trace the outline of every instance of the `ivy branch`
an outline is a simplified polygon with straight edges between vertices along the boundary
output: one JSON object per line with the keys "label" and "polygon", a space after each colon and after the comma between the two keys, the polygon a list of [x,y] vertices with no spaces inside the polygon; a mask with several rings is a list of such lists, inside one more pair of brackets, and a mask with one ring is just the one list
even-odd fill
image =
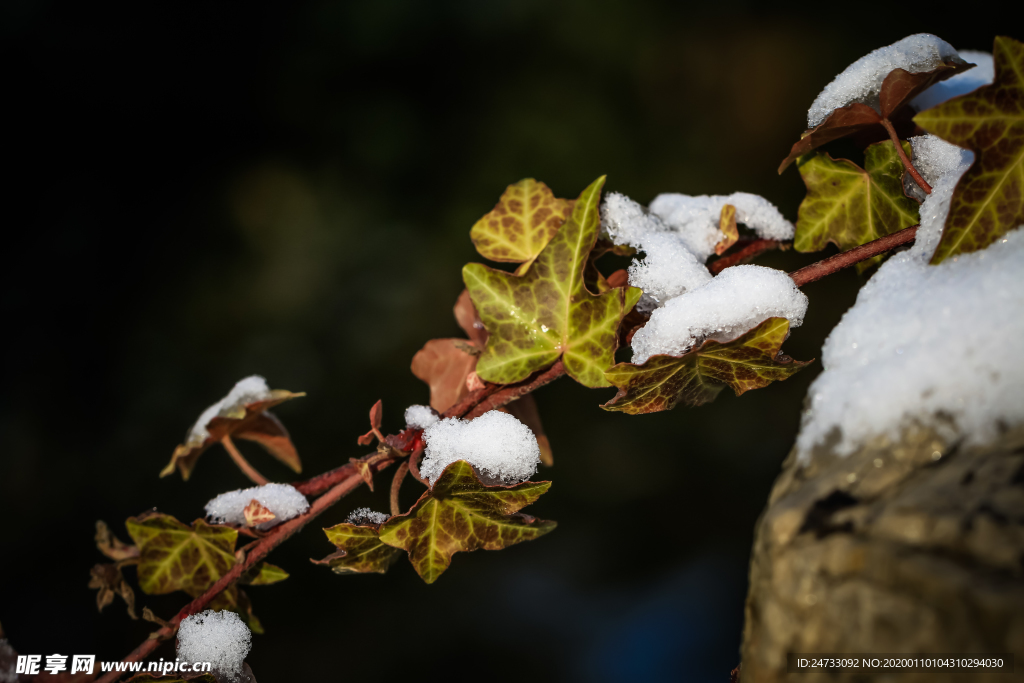
{"label": "ivy branch", "polygon": [[[317,496],[307,512],[275,527],[239,551],[245,556],[201,595],[190,602],[121,661],[128,662],[142,661],[163,642],[174,637],[181,621],[186,617],[204,610],[213,600],[266,558],[269,553],[362,484],[372,482],[372,476],[402,459],[391,485],[391,512],[398,514],[397,493],[401,482],[409,471],[421,480],[415,468],[422,448],[412,448],[423,430],[408,430],[382,438],[377,451],[294,485],[305,496]],[[508,404],[554,381],[566,373],[564,364],[560,361],[519,383],[504,385],[486,383],[483,387],[472,392],[443,414],[443,418],[455,417],[471,419]],[[918,227],[913,226],[802,268],[790,274],[798,287],[804,285],[913,241]],[[711,265],[715,272],[744,261],[772,248],[786,248],[786,243],[770,240],[755,240]],[[95,683],[114,683],[123,672],[113,671],[99,678]],[[248,476],[251,469],[232,457]],[[238,451],[225,439],[229,453]]]}

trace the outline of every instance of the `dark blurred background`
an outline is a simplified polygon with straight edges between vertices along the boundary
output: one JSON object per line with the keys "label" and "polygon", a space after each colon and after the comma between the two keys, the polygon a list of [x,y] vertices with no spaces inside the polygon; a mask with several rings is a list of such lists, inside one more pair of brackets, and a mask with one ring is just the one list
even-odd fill
{"label": "dark blurred background", "polygon": [[[832,4],[766,7],[765,3],[423,1],[113,4],[10,1],[2,6],[5,180],[2,389],[0,402],[1,624],[20,653],[96,653],[101,660],[121,658],[155,627],[127,619],[120,601],[98,615],[88,569],[102,558],[92,544],[94,520],[103,519],[124,539],[123,519],[153,506],[187,521],[199,516],[207,498],[248,483],[218,447],[203,456],[191,481],[156,476],[199,413],[246,374],[262,373],[273,387],[309,393],[279,409],[311,475],[364,452],[354,443],[373,401],[384,399],[385,431],[398,430],[405,405],[428,402],[428,392],[407,367],[425,340],[460,334],[451,315],[464,262],[478,260],[467,232],[510,182],[532,175],[569,198],[602,173],[609,187],[646,203],[659,192],[764,194],[793,219],[804,188],[795,170],[777,177],[775,167],[804,128],[806,109],[819,90],[853,59],[913,32],[935,32],[958,47],[988,50],[997,27],[975,12],[925,15],[913,5]],[[386,474],[375,496],[362,489],[270,557],[293,574],[282,584],[249,590],[268,635],[255,637],[250,662],[260,680],[403,680],[419,674],[451,680],[725,681],[738,658],[752,529],[796,432],[804,393],[820,364],[787,382],[697,409],[634,418],[599,410],[613,390],[587,390],[564,378],[536,395],[555,451],[554,488],[530,512],[560,522],[555,534],[502,552],[463,554],[435,585],[425,586],[404,560],[384,576],[340,577],[308,562],[333,550],[316,527],[339,523],[355,505],[386,509]],[[785,348],[795,358],[812,359],[863,281],[848,271],[806,288],[812,306]],[[169,618],[186,599],[138,594],[140,603]],[[293,479],[285,468],[243,443],[257,468],[272,478]],[[760,262],[789,270],[818,258],[791,253],[771,255]]]}

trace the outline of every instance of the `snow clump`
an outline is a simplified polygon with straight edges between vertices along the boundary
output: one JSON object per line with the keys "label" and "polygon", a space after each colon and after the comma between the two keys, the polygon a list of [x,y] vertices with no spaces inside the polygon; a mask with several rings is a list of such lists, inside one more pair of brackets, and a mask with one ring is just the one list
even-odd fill
{"label": "snow clump", "polygon": [[877,49],[854,62],[835,78],[815,99],[808,112],[808,126],[812,128],[820,124],[837,108],[860,102],[879,110],[879,93],[885,77],[894,69],[901,68],[910,73],[918,73],[931,70],[952,59],[959,59],[957,51],[949,44],[934,35],[922,33],[909,36],[888,46]]}
{"label": "snow clump", "polygon": [[785,317],[795,327],[801,325],[809,301],[785,272],[755,265],[740,265],[724,269],[719,275],[703,286],[669,301],[661,308],[655,310],[647,324],[636,332],[632,340],[633,357],[631,363],[642,364],[655,354],[679,356],[706,339],[729,342],[770,317]]}
{"label": "snow clump", "polygon": [[267,529],[304,513],[309,509],[309,504],[305,496],[291,485],[279,483],[270,483],[265,485],[236,490],[221,494],[208,502],[205,507],[206,514],[213,522],[240,525],[246,525],[244,509],[254,499],[275,515],[275,519],[256,525],[260,529]]}
{"label": "snow clump", "polygon": [[247,404],[272,398],[272,394],[263,376],[253,375],[238,381],[228,394],[223,398],[209,407],[204,411],[191,429],[187,438],[187,446],[199,445],[210,436],[206,426],[209,421],[218,416],[222,416],[236,411]]}
{"label": "snow clump", "polygon": [[345,522],[349,524],[360,525],[380,525],[387,521],[391,515],[374,511],[367,507],[361,507],[353,510],[346,518]]}
{"label": "snow clump", "polygon": [[633,260],[628,271],[628,283],[645,291],[638,308],[646,312],[662,305],[667,301],[707,284],[713,278],[704,264],[723,237],[718,225],[722,208],[726,204],[735,205],[737,222],[745,224],[765,239],[790,239],[795,229],[770,202],[756,195],[738,192],[725,196],[690,196],[678,194],[663,194],[656,197],[648,211],[638,203],[619,193],[609,193],[602,206],[602,225],[609,238],[617,244],[628,244],[645,255]]}
{"label": "snow clump", "polygon": [[991,84],[994,80],[994,66],[993,57],[990,53],[977,51],[964,50],[959,52],[960,57],[966,61],[977,65],[972,68],[933,85],[912,100],[911,105],[919,111],[935,106],[954,97],[969,93],[982,86]]}
{"label": "snow clump", "polygon": [[406,426],[420,429],[424,429],[437,422],[439,418],[437,413],[429,406],[423,405],[411,405],[405,411],[405,416]]}
{"label": "snow clump", "polygon": [[835,453],[847,456],[873,436],[898,437],[913,422],[932,428],[948,442],[963,438],[966,445],[980,444],[997,436],[1000,426],[1024,423],[1024,291],[1024,230],[1018,228],[983,250],[952,257],[935,266],[928,265],[943,230],[955,186],[974,158],[972,154],[931,136],[911,138],[915,162],[934,189],[920,208],[921,223],[913,248],[890,258],[858,293],[857,301],[827,338],[822,354],[823,372],[813,381],[797,444],[800,460],[808,463],[813,449],[836,435]]}
{"label": "snow clump", "polygon": [[183,619],[180,624],[177,637],[177,655],[180,660],[191,662],[211,662],[212,671],[220,680],[239,681],[244,661],[251,648],[251,632],[237,613],[230,611],[219,611],[207,610],[200,613],[191,615]]}
{"label": "snow clump", "polygon": [[510,485],[525,481],[535,474],[540,460],[540,452],[536,438],[530,429],[510,414],[494,410],[472,420],[453,418],[440,420],[426,429],[423,435],[426,446],[423,459],[419,466],[420,474],[433,485],[446,466],[461,459],[470,463],[482,477]]}

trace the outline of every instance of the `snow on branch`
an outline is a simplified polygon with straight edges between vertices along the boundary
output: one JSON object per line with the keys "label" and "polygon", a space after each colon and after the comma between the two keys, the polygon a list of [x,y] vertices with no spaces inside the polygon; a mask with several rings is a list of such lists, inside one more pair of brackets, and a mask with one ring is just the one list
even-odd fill
{"label": "snow on branch", "polygon": [[529,428],[510,414],[494,410],[471,420],[448,418],[439,421],[427,428],[423,435],[426,447],[419,469],[421,475],[433,484],[447,465],[459,460],[467,460],[482,476],[510,485],[525,481],[535,474],[540,460],[540,452],[535,435]]}

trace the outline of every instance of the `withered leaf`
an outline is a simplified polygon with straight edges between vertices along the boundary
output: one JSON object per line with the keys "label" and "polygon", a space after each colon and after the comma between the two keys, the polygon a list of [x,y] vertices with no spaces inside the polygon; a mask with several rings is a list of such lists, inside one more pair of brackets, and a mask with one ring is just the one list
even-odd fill
{"label": "withered leaf", "polygon": [[385,544],[379,538],[378,526],[343,523],[324,529],[327,539],[338,547],[337,551],[321,560],[312,560],[316,564],[328,565],[336,574],[375,573],[385,573],[401,553],[401,550]]}
{"label": "withered leaf", "polygon": [[163,594],[182,589],[195,598],[232,568],[236,561],[234,553],[237,531],[229,527],[209,524],[199,518],[190,527],[169,515],[161,513],[148,513],[127,519],[126,528],[141,552],[137,570],[140,587],[148,594]]}
{"label": "withered leaf", "polygon": [[881,123],[883,118],[889,119],[912,99],[932,85],[974,67],[956,56],[932,70],[918,73],[911,73],[899,68],[893,70],[884,79],[879,94],[879,111],[866,104],[856,103],[838,108],[829,115],[824,122],[804,133],[799,141],[794,144],[789,154],[782,162],[778,170],[780,174],[795,160],[822,145]]}
{"label": "withered leaf", "polygon": [[607,373],[608,380],[619,389],[618,395],[602,406],[605,410],[637,414],[657,412],[671,409],[680,403],[690,406],[698,406],[712,401],[725,386],[730,386],[738,396],[749,390],[763,387],[773,382],[787,379],[810,363],[795,361],[781,354],[781,345],[788,335],[789,321],[783,318],[770,318],[730,342],[708,341],[680,357],[661,355],[654,355],[641,366],[623,362],[611,368]]}
{"label": "withered leaf", "polygon": [[[801,159],[797,165],[807,188],[807,195],[799,207],[794,240],[794,248],[802,253],[823,250],[831,241],[844,251],[919,223],[919,204],[904,194],[902,181],[904,169],[891,140],[870,145],[865,151],[865,169],[845,159],[834,159],[826,153],[818,152]],[[861,271],[876,260],[859,263]],[[903,143],[906,151],[910,152],[910,143]]]}
{"label": "withered leaf", "polygon": [[300,473],[301,465],[297,452],[282,424],[266,410],[289,400],[306,395],[302,392],[296,393],[285,390],[272,390],[268,399],[237,405],[224,406],[218,415],[209,420],[205,426],[207,435],[191,432],[186,442],[176,448],[169,463],[160,473],[161,478],[170,475],[177,468],[185,481],[189,478],[200,455],[211,446],[219,442],[226,436],[235,436],[257,442],[273,456],[295,471]]}
{"label": "withered leaf", "polygon": [[470,236],[479,253],[486,258],[493,261],[530,264],[536,257],[565,221],[572,208],[572,200],[558,199],[545,184],[529,177],[508,187],[493,210],[479,220],[471,229]]}
{"label": "withered leaf", "polygon": [[120,561],[139,557],[139,551],[136,546],[127,544],[119,540],[111,531],[106,523],[101,520],[97,520],[96,525],[95,543],[100,552],[110,559]]}
{"label": "withered leaf", "polygon": [[243,510],[244,518],[247,526],[254,527],[260,524],[276,519],[276,515],[254,498]]}
{"label": "withered leaf", "polygon": [[370,431],[358,437],[357,443],[364,446],[372,444],[374,438],[378,439],[381,443],[385,440],[380,430],[382,422],[382,400],[378,400],[370,409],[369,416],[371,427]]}
{"label": "withered leaf", "polygon": [[475,368],[477,357],[460,349],[457,344],[466,342],[460,339],[447,338],[430,340],[424,346],[413,358],[411,366],[412,373],[421,380],[427,383],[430,389],[430,405],[441,414],[467,394],[466,377]]}
{"label": "withered leaf", "polygon": [[976,156],[973,164],[959,181],[953,194],[943,233],[930,263],[937,264],[952,256],[983,249],[1024,222],[1024,44],[1010,37],[996,37],[993,51],[995,74],[994,82],[973,92],[950,100],[918,114],[913,120],[924,129],[956,145],[972,150]]}
{"label": "withered leaf", "polygon": [[736,207],[729,204],[723,204],[720,215],[719,228],[722,234],[722,239],[715,245],[715,254],[721,255],[737,242],[739,238],[738,227],[736,217]]}
{"label": "withered leaf", "polygon": [[556,523],[516,513],[539,498],[550,486],[550,482],[525,482],[511,487],[482,485],[469,462],[459,460],[447,466],[431,489],[424,493],[408,513],[392,517],[381,527],[379,537],[385,544],[407,551],[414,568],[426,583],[432,583],[448,568],[455,553],[482,549],[495,550],[542,536],[555,528]]}
{"label": "withered leaf", "polygon": [[114,600],[115,595],[119,595],[126,603],[128,615],[133,619],[137,619],[134,609],[135,603],[134,591],[124,578],[119,564],[111,563],[109,564],[97,564],[91,569],[90,574],[89,588],[98,590],[97,597],[97,607],[100,612]]}
{"label": "withered leaf", "polygon": [[635,304],[642,292],[638,288],[626,287],[595,295],[586,290],[583,272],[598,236],[600,195],[605,179],[601,177],[584,190],[577,200],[570,217],[543,249],[527,271],[521,276],[490,268],[481,264],[469,264],[463,268],[463,279],[489,335],[485,350],[477,359],[476,372],[482,380],[499,384],[516,383],[562,359],[568,375],[588,387],[608,386],[603,373],[613,363],[619,325],[623,317]]}

